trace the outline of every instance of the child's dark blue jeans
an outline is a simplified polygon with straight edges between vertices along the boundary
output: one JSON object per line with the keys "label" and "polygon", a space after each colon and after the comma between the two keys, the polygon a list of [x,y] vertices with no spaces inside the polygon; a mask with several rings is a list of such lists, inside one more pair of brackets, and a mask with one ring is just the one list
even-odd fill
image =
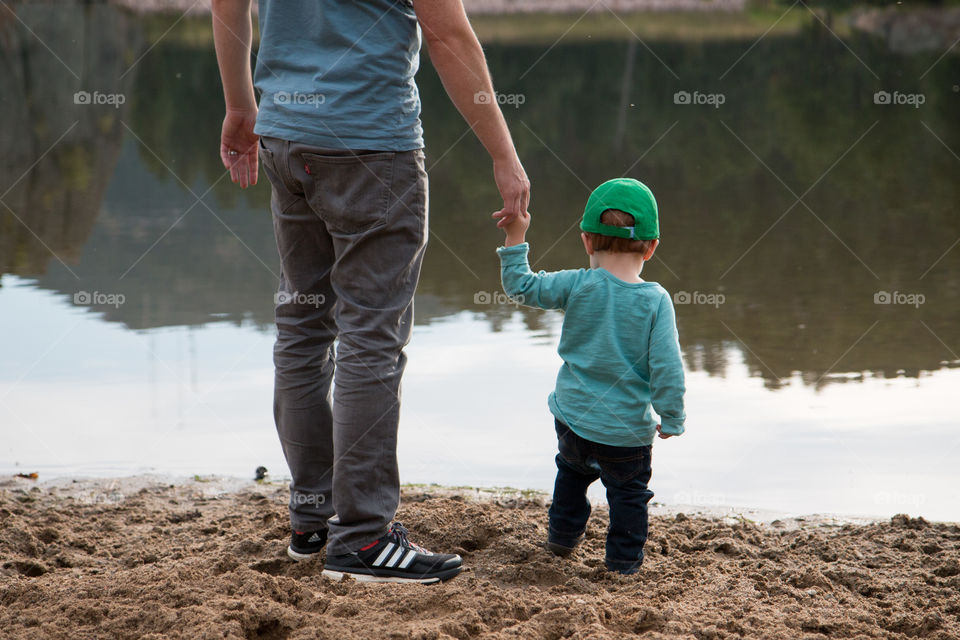
{"label": "child's dark blue jeans", "polygon": [[549,511],[549,541],[565,547],[575,547],[584,533],[591,510],[586,494],[588,486],[599,478],[606,488],[610,515],[610,524],[607,535],[605,564],[609,570],[634,574],[642,563],[644,555],[643,549],[648,533],[648,503],[654,494],[648,488],[651,472],[651,460],[652,446],[618,447],[592,442],[577,435],[564,423],[556,419],[559,452],[555,460],[558,468],[552,504]]}

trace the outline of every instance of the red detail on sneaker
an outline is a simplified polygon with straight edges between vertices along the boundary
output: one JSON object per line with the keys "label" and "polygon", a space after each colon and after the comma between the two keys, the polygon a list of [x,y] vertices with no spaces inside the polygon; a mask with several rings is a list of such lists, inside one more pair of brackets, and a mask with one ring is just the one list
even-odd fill
{"label": "red detail on sneaker", "polygon": [[378,544],[379,540],[377,540],[361,548],[360,551],[364,551],[368,550],[372,548]]}
{"label": "red detail on sneaker", "polygon": [[309,167],[306,163],[304,166],[307,174],[311,174],[311,172]]}
{"label": "red detail on sneaker", "polygon": [[298,531],[294,530],[294,533],[297,535],[303,535],[307,532],[302,531]]}

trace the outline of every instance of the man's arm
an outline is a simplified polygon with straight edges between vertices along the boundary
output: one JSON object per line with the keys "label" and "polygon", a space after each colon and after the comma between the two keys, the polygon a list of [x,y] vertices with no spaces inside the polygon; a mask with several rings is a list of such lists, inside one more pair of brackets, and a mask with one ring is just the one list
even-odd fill
{"label": "man's arm", "polygon": [[[491,156],[494,166],[494,177],[504,202],[503,208],[500,212],[498,226],[502,227],[518,214],[527,212],[530,190],[529,181],[518,157],[509,131],[494,94],[493,86],[482,49],[467,17],[461,0],[414,0],[414,7],[433,63],[449,96]],[[486,96],[486,100],[478,100],[475,96]]]}
{"label": "man's arm", "polygon": [[258,137],[253,131],[256,120],[257,112],[250,62],[252,37],[251,0],[213,0],[212,5],[214,40],[223,87],[226,109],[222,130],[220,153],[223,164],[230,172],[232,181],[244,188],[257,182],[258,172]]}

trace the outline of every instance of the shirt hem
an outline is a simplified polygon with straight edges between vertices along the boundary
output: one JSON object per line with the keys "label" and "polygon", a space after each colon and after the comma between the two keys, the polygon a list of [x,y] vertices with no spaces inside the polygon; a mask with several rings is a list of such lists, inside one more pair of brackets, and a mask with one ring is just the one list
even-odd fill
{"label": "shirt hem", "polygon": [[382,139],[366,138],[348,135],[328,135],[289,128],[269,123],[262,123],[258,121],[254,129],[255,134],[262,136],[272,137],[317,147],[331,149],[355,149],[402,152],[424,148],[424,142],[422,137]]}
{"label": "shirt hem", "polygon": [[653,445],[654,439],[655,431],[645,438],[639,438],[628,442],[621,440],[615,442],[609,441],[605,441],[596,437],[596,433],[591,430],[584,430],[583,427],[573,424],[565,417],[556,400],[556,393],[552,392],[548,398],[548,407],[552,415],[565,424],[575,433],[583,439],[600,444],[617,447],[632,447]]}

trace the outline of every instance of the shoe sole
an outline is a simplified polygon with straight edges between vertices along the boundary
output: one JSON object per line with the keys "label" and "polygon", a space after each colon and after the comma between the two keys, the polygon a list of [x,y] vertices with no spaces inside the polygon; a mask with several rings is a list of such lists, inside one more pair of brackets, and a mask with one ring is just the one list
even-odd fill
{"label": "shoe sole", "polygon": [[451,579],[461,572],[463,566],[459,566],[430,576],[424,577],[412,577],[390,576],[383,575],[379,576],[366,573],[360,573],[349,571],[340,571],[332,569],[324,569],[321,575],[329,579],[337,582],[341,581],[346,577],[350,577],[359,582],[376,583],[393,583],[402,584],[406,583],[419,584],[433,584]]}
{"label": "shoe sole", "polygon": [[287,551],[287,555],[293,560],[299,562],[308,560],[317,557],[320,552],[318,551],[313,553],[307,554],[300,553],[294,550],[292,546],[288,546]]}

